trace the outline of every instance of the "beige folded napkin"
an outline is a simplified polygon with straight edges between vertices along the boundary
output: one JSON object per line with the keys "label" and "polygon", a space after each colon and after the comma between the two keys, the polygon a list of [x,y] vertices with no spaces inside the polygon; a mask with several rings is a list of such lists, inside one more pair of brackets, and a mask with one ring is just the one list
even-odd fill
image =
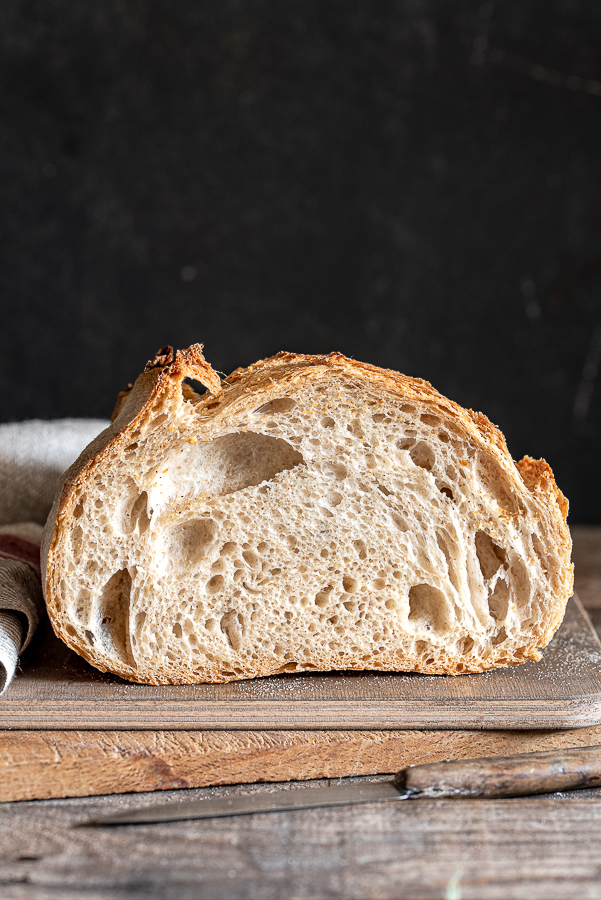
{"label": "beige folded napkin", "polygon": [[33,420],[28,422],[0,424],[0,695],[5,691],[14,676],[20,655],[29,643],[45,610],[40,579],[40,544],[44,523],[51,507],[61,474],[73,462],[88,443],[110,423],[103,420],[67,419],[54,421]]}
{"label": "beige folded napkin", "polygon": [[20,523],[12,526],[0,526],[0,694],[2,694],[14,676],[20,654],[28,645],[43,613],[44,605],[40,577],[40,544],[43,527],[36,523]]}

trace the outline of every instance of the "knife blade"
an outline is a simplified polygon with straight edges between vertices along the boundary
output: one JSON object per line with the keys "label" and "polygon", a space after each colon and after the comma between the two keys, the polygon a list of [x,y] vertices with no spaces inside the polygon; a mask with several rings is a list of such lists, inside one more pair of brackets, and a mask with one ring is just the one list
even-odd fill
{"label": "knife blade", "polygon": [[271,793],[257,792],[242,796],[213,798],[161,804],[96,819],[83,823],[87,826],[102,826],[144,824],[326,807],[388,802],[412,799],[461,799],[513,797],[601,786],[601,745],[563,750],[542,751],[508,756],[476,758],[410,766],[398,772],[392,780],[379,782],[344,783],[325,787],[304,787]]}

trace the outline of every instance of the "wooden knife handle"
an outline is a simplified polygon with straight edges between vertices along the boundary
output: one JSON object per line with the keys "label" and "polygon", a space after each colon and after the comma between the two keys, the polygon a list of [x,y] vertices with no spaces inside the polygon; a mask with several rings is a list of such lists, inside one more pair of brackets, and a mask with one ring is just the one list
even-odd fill
{"label": "wooden knife handle", "polygon": [[601,746],[593,746],[563,750],[527,753],[518,755],[470,759],[412,766],[398,772],[394,780],[396,785],[418,796],[436,798],[450,797],[459,798],[485,797],[490,798],[512,797],[580,788],[601,786]]}

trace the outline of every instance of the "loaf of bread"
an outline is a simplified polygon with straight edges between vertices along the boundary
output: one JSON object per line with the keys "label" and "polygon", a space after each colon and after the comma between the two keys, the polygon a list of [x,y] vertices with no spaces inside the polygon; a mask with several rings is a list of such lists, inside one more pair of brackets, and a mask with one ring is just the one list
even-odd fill
{"label": "loaf of bread", "polygon": [[[351,360],[339,354],[309,356],[281,353],[220,380],[196,345],[175,355],[166,347],[119,400],[114,421],[68,470],[46,528],[43,555],[46,604],[56,633],[96,668],[149,684],[221,682],[292,671],[344,669],[398,670],[448,674],[473,673],[539,658],[561,621],[572,589],[571,543],[566,521],[567,503],[545,461],[526,458],[515,465],[499,430],[482,414],[466,410],[437,393],[427,382]],[[207,390],[196,393],[184,379],[199,381]]]}

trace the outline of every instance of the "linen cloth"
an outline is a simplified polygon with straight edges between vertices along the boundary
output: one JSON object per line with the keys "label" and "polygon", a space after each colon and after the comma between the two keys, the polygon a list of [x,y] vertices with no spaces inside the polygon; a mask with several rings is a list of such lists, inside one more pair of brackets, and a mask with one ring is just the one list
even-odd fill
{"label": "linen cloth", "polygon": [[19,656],[29,643],[45,610],[40,577],[40,545],[44,524],[51,508],[61,475],[83,450],[110,422],[97,419],[64,419],[52,421],[36,420],[0,425],[0,695],[5,691],[15,675]]}

